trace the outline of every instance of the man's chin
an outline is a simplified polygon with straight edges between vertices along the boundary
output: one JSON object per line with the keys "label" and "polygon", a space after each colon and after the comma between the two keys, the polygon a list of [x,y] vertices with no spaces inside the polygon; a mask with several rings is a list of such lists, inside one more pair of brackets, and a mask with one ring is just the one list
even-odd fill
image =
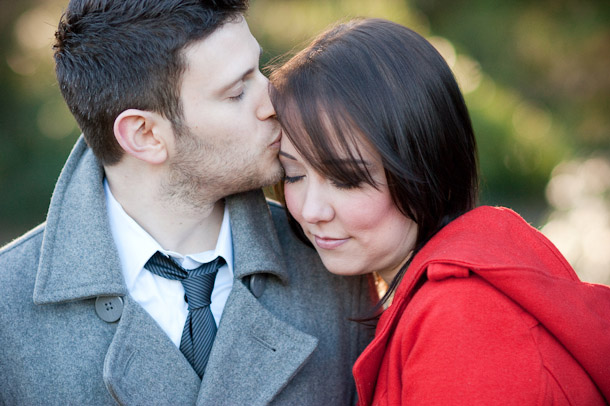
{"label": "man's chin", "polygon": [[[255,190],[274,185],[283,179],[283,170],[280,164],[278,164],[268,168],[268,170],[259,172],[258,176],[252,174],[247,181],[234,185],[233,189],[229,188],[230,194],[233,194]],[[245,178],[241,178],[242,182]]]}
{"label": "man's chin", "polygon": [[277,183],[282,180],[284,173],[283,169],[278,160],[278,162],[270,168],[260,187],[265,187],[273,185]]}

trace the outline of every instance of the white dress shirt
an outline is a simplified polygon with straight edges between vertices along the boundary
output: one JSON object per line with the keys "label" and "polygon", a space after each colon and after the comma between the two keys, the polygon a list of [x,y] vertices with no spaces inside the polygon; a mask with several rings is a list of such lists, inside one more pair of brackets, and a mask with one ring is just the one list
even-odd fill
{"label": "white dress shirt", "polygon": [[188,306],[184,299],[185,292],[182,283],[178,280],[170,280],[150,272],[143,268],[147,261],[158,251],[172,257],[184,268],[188,270],[196,268],[203,263],[211,261],[218,256],[222,256],[226,262],[218,271],[213,288],[210,307],[215,320],[218,325],[233,283],[233,255],[232,240],[228,209],[225,204],[223,220],[215,249],[199,253],[184,255],[165,249],[133,219],[127,214],[111,193],[108,182],[104,180],[107,209],[112,234],[119,253],[123,274],[129,293],[153,318],[167,334],[178,348],[188,312]]}

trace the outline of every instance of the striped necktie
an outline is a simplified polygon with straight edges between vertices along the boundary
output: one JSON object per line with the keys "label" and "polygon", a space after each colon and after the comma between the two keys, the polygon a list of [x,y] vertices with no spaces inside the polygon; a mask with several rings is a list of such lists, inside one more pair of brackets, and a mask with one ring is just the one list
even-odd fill
{"label": "striped necktie", "polygon": [[180,350],[190,363],[200,378],[203,376],[209,357],[217,329],[216,324],[210,309],[211,294],[218,269],[225,264],[224,258],[219,257],[192,270],[186,270],[170,258],[157,251],[145,265],[145,269],[164,278],[181,281],[185,291],[185,298],[188,304],[188,313],[180,344]]}

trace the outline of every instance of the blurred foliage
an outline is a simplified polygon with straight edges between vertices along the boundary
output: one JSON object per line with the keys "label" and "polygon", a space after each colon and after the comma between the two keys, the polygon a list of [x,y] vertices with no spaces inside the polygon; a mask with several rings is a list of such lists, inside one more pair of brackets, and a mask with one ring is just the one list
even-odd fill
{"label": "blurred foliage", "polygon": [[[551,209],[545,197],[545,189],[554,168],[563,161],[595,155],[607,159],[610,155],[610,5],[608,1],[576,0],[501,1],[497,0],[375,0],[252,0],[248,18],[252,31],[264,48],[263,65],[288,51],[301,49],[311,38],[334,22],[356,16],[383,17],[406,25],[428,38],[444,56],[454,71],[467,100],[478,140],[482,178],[482,203],[513,207],[535,225],[542,225]],[[78,133],[78,129],[63,103],[54,78],[51,48],[53,33],[66,0],[1,0],[0,32],[2,47],[0,51],[0,87],[3,96],[0,102],[0,245],[44,219],[54,183]]]}
{"label": "blurred foliage", "polygon": [[12,1],[0,0],[0,40],[2,44],[0,51],[0,141],[0,244],[6,242],[44,220],[54,184],[73,143],[78,135],[78,130],[60,94],[55,81],[52,58],[51,42],[62,8],[60,2],[32,0]]}
{"label": "blurred foliage", "polygon": [[435,0],[416,0],[415,4],[428,18],[433,32],[451,39],[459,51],[467,54],[479,64],[481,71],[493,79],[493,88],[498,98],[490,105],[488,101],[476,100],[479,95],[476,91],[467,97],[470,105],[481,105],[484,101],[483,109],[471,108],[479,140],[482,172],[487,182],[484,198],[496,202],[518,200],[537,205],[541,200],[544,184],[548,180],[550,171],[559,161],[575,155],[584,156],[600,151],[607,156],[610,149],[610,31],[610,1],[565,0],[512,1],[484,0],[443,2]]}

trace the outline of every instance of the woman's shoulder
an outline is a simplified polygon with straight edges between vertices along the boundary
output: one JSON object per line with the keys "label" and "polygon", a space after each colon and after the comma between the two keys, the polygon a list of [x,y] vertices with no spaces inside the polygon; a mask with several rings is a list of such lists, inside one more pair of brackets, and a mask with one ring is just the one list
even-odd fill
{"label": "woman's shoulder", "polygon": [[[448,336],[458,339],[466,333],[471,340],[476,335],[498,336],[500,327],[507,334],[527,334],[527,330],[537,324],[536,320],[503,293],[475,274],[467,272],[459,276],[446,277],[436,280],[427,280],[413,296],[408,305],[408,310],[403,312],[398,330],[428,328],[437,335],[446,330]],[[454,335],[458,331],[464,331],[459,335]],[[507,329],[513,330],[507,333]]]}
{"label": "woman's shoulder", "polygon": [[589,376],[576,360],[536,318],[483,278],[472,273],[465,276],[426,281],[414,295],[401,315],[387,349],[386,359],[393,359],[400,364],[398,368],[403,384],[407,384],[412,394],[438,392],[438,405],[456,398],[457,394],[470,401],[476,399],[492,403],[510,401],[504,404],[569,404],[597,404],[601,398]]}
{"label": "woman's shoulder", "polygon": [[387,350],[386,359],[394,359],[400,363],[402,382],[410,387],[409,392],[423,394],[438,391],[438,404],[454,401],[461,396],[466,400],[483,399],[492,403],[512,399],[508,404],[518,404],[517,399],[525,405],[537,398],[544,383],[544,365],[533,333],[538,323],[517,305],[482,279],[473,274],[466,277],[455,277],[434,281],[427,280],[416,293],[401,316]]}

